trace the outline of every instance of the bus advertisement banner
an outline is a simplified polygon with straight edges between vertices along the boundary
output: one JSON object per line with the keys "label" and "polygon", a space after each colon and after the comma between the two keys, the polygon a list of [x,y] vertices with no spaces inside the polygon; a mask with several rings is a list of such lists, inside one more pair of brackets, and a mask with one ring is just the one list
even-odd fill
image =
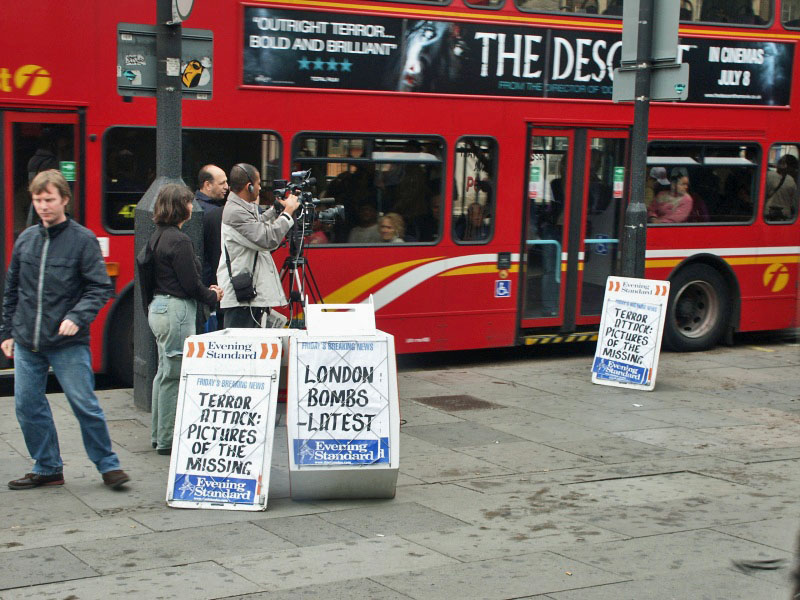
{"label": "bus advertisement banner", "polygon": [[337,339],[293,339],[288,390],[288,417],[291,463],[295,466],[372,465],[385,467],[389,466],[391,449],[389,341],[376,337],[355,340]]}
{"label": "bus advertisement banner", "polygon": [[[621,36],[617,33],[539,28],[437,20],[419,20],[367,15],[321,13],[245,6],[244,10],[243,77],[244,85],[505,96],[612,100],[614,68],[620,65]],[[679,46],[679,61],[690,64],[689,102],[761,105],[789,105],[794,45],[767,41],[683,38]]]}
{"label": "bus advertisement banner", "polygon": [[617,277],[611,276],[607,281],[597,345],[592,370],[592,381],[599,384],[640,389],[650,391],[654,389],[659,355],[668,300],[670,284],[666,281]]}

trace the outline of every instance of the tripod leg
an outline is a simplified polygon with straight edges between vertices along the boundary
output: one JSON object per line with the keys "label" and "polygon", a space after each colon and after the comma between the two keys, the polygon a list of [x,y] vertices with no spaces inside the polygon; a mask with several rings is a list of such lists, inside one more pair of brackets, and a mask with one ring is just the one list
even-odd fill
{"label": "tripod leg", "polygon": [[307,264],[304,269],[303,275],[307,282],[310,282],[311,295],[314,302],[317,303],[323,303],[322,296],[320,290],[318,286],[312,270],[310,264]]}

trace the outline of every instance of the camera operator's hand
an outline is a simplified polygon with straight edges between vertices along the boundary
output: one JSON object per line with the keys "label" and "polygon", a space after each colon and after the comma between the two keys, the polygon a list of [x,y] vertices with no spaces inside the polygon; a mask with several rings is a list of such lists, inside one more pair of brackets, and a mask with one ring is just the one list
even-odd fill
{"label": "camera operator's hand", "polygon": [[284,206],[284,212],[291,216],[300,205],[299,200],[297,196],[293,194],[289,194],[284,200],[277,199],[277,201]]}

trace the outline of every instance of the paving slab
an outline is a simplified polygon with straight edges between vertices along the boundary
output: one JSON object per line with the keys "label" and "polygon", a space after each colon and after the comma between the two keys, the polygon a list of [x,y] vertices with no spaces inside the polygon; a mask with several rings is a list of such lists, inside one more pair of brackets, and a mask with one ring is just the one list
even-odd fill
{"label": "paving slab", "polygon": [[512,557],[457,564],[409,572],[398,575],[375,577],[377,581],[412,598],[430,600],[451,600],[455,598],[462,600],[497,600],[547,594],[555,591],[577,589],[618,582],[625,579],[601,569],[548,552],[541,552]]}
{"label": "paving slab", "polygon": [[3,568],[0,572],[0,590],[5,590],[27,586],[34,586],[42,584],[97,575],[97,571],[63,548],[58,546],[7,552],[2,553]]}
{"label": "paving slab", "polygon": [[405,434],[427,441],[440,447],[451,449],[472,446],[477,446],[490,443],[498,443],[503,444],[524,441],[520,438],[503,432],[498,429],[486,426],[473,421],[461,421],[454,423],[413,426],[405,426],[403,430]]}
{"label": "paving slab", "polygon": [[337,525],[322,518],[318,515],[307,515],[290,516],[279,518],[268,518],[252,519],[252,523],[274,534],[298,547],[313,546],[352,540],[359,540],[365,537],[349,528]]}
{"label": "paving slab", "polygon": [[750,522],[724,526],[713,527],[714,530],[733,536],[752,541],[768,546],[789,552],[794,552],[798,547],[798,533],[800,533],[800,523],[797,516],[772,519],[754,520]]}
{"label": "paving slab", "polygon": [[294,549],[295,545],[251,523],[236,523],[206,527],[198,527],[168,532],[157,532],[117,539],[71,544],[65,547],[75,556],[102,574],[136,571],[168,565],[176,565],[213,560],[218,562],[223,559],[272,550]]}
{"label": "paving slab", "polygon": [[[761,544],[706,529],[630,539],[620,542],[601,543],[584,548],[577,547],[562,551],[565,556],[606,570],[626,579],[632,579],[644,573],[651,575],[679,575],[690,576],[698,571],[727,569],[733,560],[742,559],[756,560],[779,559],[791,560],[791,554]],[[782,585],[784,581],[781,573],[771,572],[769,579],[776,585]]]}
{"label": "paving slab", "polygon": [[510,470],[482,460],[452,450],[443,449],[422,455],[413,455],[401,461],[403,472],[426,483],[444,482],[471,479],[477,477],[485,477],[498,475],[511,474]]}
{"label": "paving slab", "polygon": [[571,469],[584,466],[591,466],[599,463],[596,461],[538,443],[523,441],[522,442],[492,443],[480,446],[458,448],[459,452],[487,461],[518,473],[524,473],[541,471],[545,472],[563,469]]}
{"label": "paving slab", "polygon": [[403,537],[416,532],[448,530],[466,525],[465,522],[442,513],[413,502],[383,501],[371,506],[331,512],[320,515],[321,519],[367,538],[379,536],[394,535],[402,535]]}
{"label": "paving slab", "polygon": [[[591,439],[580,439],[576,441],[564,440],[550,440],[546,442],[549,446],[603,463],[609,464],[629,462],[639,460],[649,460],[667,458],[676,458],[689,455],[691,453],[666,448],[659,444],[646,442],[650,439],[656,441],[655,436],[646,434],[652,430],[642,430],[637,432],[621,433],[609,436],[606,432]],[[642,437],[642,441],[629,438]]]}
{"label": "paving slab", "polygon": [[697,572],[688,577],[684,575],[668,575],[595,587],[586,589],[554,593],[550,596],[555,600],[675,600],[679,599],[704,600],[772,600],[786,598],[786,587],[777,585],[738,573],[730,568]]}
{"label": "paving slab", "polygon": [[588,545],[602,542],[625,539],[625,535],[554,514],[526,514],[517,518],[487,521],[479,525],[464,526],[450,531],[431,531],[415,533],[401,534],[404,538],[463,562],[472,562],[549,550],[556,550],[577,545]]}
{"label": "paving slab", "polygon": [[244,596],[229,597],[224,600],[317,600],[321,598],[328,600],[353,600],[353,598],[366,598],[370,600],[409,600],[409,596],[393,590],[370,579],[361,578],[318,585],[313,585],[277,591],[261,592]]}
{"label": "paving slab", "polygon": [[99,518],[46,527],[29,526],[25,527],[17,526],[5,529],[0,529],[0,552],[64,545],[92,540],[104,540],[131,536],[150,531],[147,528],[128,517],[108,518]]}
{"label": "paving slab", "polygon": [[220,564],[267,590],[277,590],[345,581],[356,576],[374,579],[379,576],[413,571],[426,567],[440,569],[457,561],[421,546],[395,536],[297,548],[287,552],[269,552],[219,560]]}
{"label": "paving slab", "polygon": [[258,586],[213,562],[202,562],[192,564],[110,575],[5,591],[3,593],[4,600],[63,600],[67,599],[94,600],[107,600],[114,597],[141,598],[156,600],[173,600],[177,598],[190,598],[194,600],[209,600],[258,591]]}

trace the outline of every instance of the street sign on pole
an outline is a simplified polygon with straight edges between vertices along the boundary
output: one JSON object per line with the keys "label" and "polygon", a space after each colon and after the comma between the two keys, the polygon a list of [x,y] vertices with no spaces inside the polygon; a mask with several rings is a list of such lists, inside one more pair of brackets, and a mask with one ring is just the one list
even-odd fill
{"label": "street sign on pole", "polygon": [[[650,58],[654,63],[665,62],[675,62],[677,58],[678,35],[680,2],[676,0],[653,0],[652,34]],[[621,61],[623,65],[627,62],[635,62],[637,58],[638,45],[639,15],[641,0],[625,0],[623,7],[623,23]]]}
{"label": "street sign on pole", "polygon": [[[689,64],[680,63],[669,65],[653,66],[651,71],[650,96],[650,101],[687,101],[689,90]],[[612,97],[613,102],[626,102],[633,101],[635,97],[635,89],[636,69],[628,70],[617,68],[614,72],[614,81]]]}
{"label": "street sign on pole", "polygon": [[[157,26],[152,25],[120,23],[117,28],[117,90],[121,96],[156,96],[157,82],[156,36]],[[181,44],[181,60],[174,61],[182,82],[182,97],[189,99],[211,100],[213,85],[213,34],[212,30],[182,29]]]}

